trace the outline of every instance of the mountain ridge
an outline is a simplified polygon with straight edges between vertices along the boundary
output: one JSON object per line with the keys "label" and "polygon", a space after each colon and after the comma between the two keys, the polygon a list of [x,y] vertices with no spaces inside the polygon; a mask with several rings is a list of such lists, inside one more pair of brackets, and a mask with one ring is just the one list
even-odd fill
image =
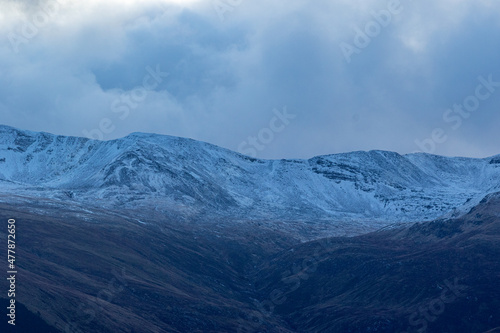
{"label": "mountain ridge", "polygon": [[[138,135],[149,139],[125,138],[111,142],[0,130],[0,220],[16,218],[16,255],[19,259],[19,304],[26,306],[26,319],[46,322],[48,332],[338,332],[489,332],[500,325],[497,282],[499,277],[500,193],[498,186],[500,166],[495,157],[485,160],[419,155],[403,156],[393,152],[375,151],[322,156],[306,160],[264,160],[252,159],[191,140]],[[7,228],[0,230],[0,246],[7,247]]]}
{"label": "mountain ridge", "polygon": [[102,141],[27,131],[0,125],[0,178],[7,192],[11,187],[26,197],[45,197],[62,201],[74,201],[86,204],[146,212],[149,208],[157,211],[209,218],[217,217],[234,220],[275,220],[322,224],[329,228],[338,223],[352,223],[358,230],[372,231],[394,222],[412,222],[435,219],[441,216],[463,213],[462,207],[475,204],[486,195],[499,189],[500,170],[499,155],[481,159],[419,154],[400,155],[394,152],[375,150],[317,156],[309,159],[267,160],[252,158],[211,144],[189,139],[137,132],[120,139]]}
{"label": "mountain ridge", "polygon": [[55,134],[50,132],[40,131],[25,130],[9,125],[0,124],[0,134],[6,130],[16,131],[22,133],[38,134],[47,135],[55,137],[61,137],[85,140],[99,142],[111,142],[125,139],[129,137],[142,137],[146,138],[157,137],[163,137],[201,143],[202,144],[207,145],[231,152],[235,154],[243,156],[249,159],[252,159],[268,161],[278,161],[282,160],[295,161],[306,161],[314,158],[323,157],[327,157],[359,153],[382,152],[397,154],[403,157],[408,156],[417,155],[432,156],[453,159],[484,160],[493,160],[497,163],[500,163],[500,154],[479,158],[463,156],[447,156],[421,152],[415,152],[403,154],[396,152],[382,149],[362,150],[356,150],[348,152],[344,152],[328,154],[316,155],[309,158],[278,158],[274,159],[256,158],[245,155],[227,148],[222,147],[215,144],[186,137],[182,137],[165,134],[142,132],[139,131],[130,133],[123,137],[109,140],[101,140],[71,135],[67,135]]}

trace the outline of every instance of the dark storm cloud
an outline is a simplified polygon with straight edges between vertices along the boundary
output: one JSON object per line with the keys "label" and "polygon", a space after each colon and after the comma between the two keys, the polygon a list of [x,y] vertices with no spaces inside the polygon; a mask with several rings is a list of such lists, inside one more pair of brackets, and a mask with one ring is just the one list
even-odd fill
{"label": "dark storm cloud", "polygon": [[[488,98],[455,129],[443,119],[443,113],[475,92],[480,76],[500,81],[500,47],[499,4],[489,1],[400,1],[317,1],[244,1],[219,15],[211,1],[172,2],[146,1],[77,1],[44,1],[4,2],[0,5],[0,34],[4,36],[0,49],[0,122],[22,128],[74,135],[99,130],[105,140],[140,131],[192,137],[236,150],[251,137],[258,139],[258,157],[301,157],[352,150],[385,149],[406,153],[420,149],[416,143],[431,139],[434,129],[443,129],[446,140],[435,143],[432,152],[450,155],[482,156],[500,153],[496,137],[499,114],[500,88]],[[389,20],[371,32],[362,48],[359,32],[371,27],[387,12],[391,13]],[[283,129],[274,118],[285,107],[293,116]],[[22,30],[33,24],[38,31],[26,39]],[[346,54],[345,44],[357,49],[356,53]],[[163,73],[157,82],[153,81],[156,71]],[[103,119],[107,125],[104,132],[99,128]],[[44,12],[48,15],[46,22],[38,15]],[[154,86],[145,87],[144,82],[155,82]]]}

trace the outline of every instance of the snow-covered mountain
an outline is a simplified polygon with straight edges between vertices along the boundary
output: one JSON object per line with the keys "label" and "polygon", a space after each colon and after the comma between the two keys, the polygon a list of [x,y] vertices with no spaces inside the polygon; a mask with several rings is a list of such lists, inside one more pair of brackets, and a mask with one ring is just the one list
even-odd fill
{"label": "snow-covered mountain", "polygon": [[315,157],[308,160],[265,160],[255,159],[209,144],[189,139],[151,134],[135,133],[121,139],[106,142],[25,131],[6,126],[0,126],[0,192],[38,198],[49,198],[56,201],[81,203],[89,207],[106,207],[116,209],[131,209],[144,212],[174,212],[187,216],[216,216],[236,220],[269,220],[335,223],[340,221],[382,226],[387,223],[430,220],[476,203],[489,193],[500,190],[500,156],[482,159],[451,158],[425,154],[400,155],[396,153],[383,151],[356,152]]}

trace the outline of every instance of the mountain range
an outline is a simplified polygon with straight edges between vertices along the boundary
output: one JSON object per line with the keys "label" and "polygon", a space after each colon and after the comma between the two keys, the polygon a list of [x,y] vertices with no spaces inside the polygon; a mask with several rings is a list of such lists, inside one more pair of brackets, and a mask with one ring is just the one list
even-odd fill
{"label": "mountain range", "polygon": [[[290,333],[294,332],[483,333],[500,332],[500,261],[500,155],[484,159],[452,158],[425,154],[402,155],[383,151],[356,152],[315,157],[307,160],[258,160],[209,144],[183,138],[137,133],[109,142],[25,131],[0,125],[0,220],[16,219],[16,242],[18,327],[14,330],[2,319],[1,332],[73,333],[88,332],[273,332]],[[0,248],[7,248],[7,222],[0,230]],[[5,310],[8,300],[1,296],[0,303]],[[4,257],[0,265],[8,267]],[[9,289],[5,280],[1,288]]]}
{"label": "mountain range", "polygon": [[401,154],[384,151],[363,151],[314,157],[310,159],[262,160],[248,157],[210,144],[183,138],[141,133],[135,133],[121,139],[103,142],[84,138],[68,137],[19,130],[11,127],[0,126],[0,183],[3,188],[28,198],[42,197],[60,202],[80,203],[88,207],[135,210],[138,218],[146,218],[153,211],[191,220],[222,219],[236,221],[283,221],[300,228],[313,225],[311,235],[301,235],[307,238],[337,235],[353,235],[375,230],[393,223],[432,220],[442,216],[457,216],[480,201],[486,195],[500,190],[500,155],[484,159],[452,158],[426,154]]}

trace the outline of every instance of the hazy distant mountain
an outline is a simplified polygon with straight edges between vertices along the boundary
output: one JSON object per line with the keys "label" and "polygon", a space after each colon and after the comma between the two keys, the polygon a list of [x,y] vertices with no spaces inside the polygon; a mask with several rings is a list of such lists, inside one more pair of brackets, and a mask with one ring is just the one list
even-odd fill
{"label": "hazy distant mountain", "polygon": [[[500,156],[485,159],[451,158],[425,154],[400,155],[396,153],[383,151],[356,152],[316,157],[306,160],[264,160],[254,159],[213,145],[188,139],[159,135],[135,133],[121,139],[106,142],[25,131],[0,125],[0,189],[16,188],[17,194],[29,197],[41,197],[81,203],[94,207],[138,209],[144,214],[145,209],[171,214],[175,213],[192,218],[223,217],[235,220],[272,220],[323,223],[323,227],[331,233],[337,232],[351,234],[372,230],[393,222],[430,220],[452,212],[465,204],[474,205],[487,194],[500,189]],[[341,223],[341,229],[331,229]]]}

